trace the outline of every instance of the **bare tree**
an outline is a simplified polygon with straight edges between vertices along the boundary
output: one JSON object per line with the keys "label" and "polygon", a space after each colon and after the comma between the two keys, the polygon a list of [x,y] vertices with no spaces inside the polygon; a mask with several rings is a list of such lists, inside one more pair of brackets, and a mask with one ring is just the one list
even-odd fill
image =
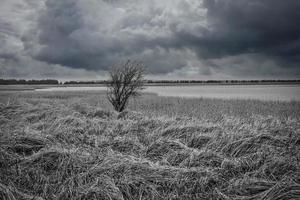
{"label": "bare tree", "polygon": [[117,65],[112,67],[109,72],[110,78],[108,85],[107,96],[109,101],[113,106],[116,111],[121,112],[125,109],[128,104],[130,98],[136,96],[140,95],[140,91],[144,89],[144,77],[145,67],[142,62],[132,61],[128,60],[126,63]]}

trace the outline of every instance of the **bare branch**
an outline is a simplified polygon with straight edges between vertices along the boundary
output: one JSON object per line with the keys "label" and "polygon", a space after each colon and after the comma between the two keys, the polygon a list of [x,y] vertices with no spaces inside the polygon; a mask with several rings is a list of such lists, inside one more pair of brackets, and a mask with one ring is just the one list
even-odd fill
{"label": "bare branch", "polygon": [[110,76],[110,80],[107,86],[108,87],[107,94],[108,99],[110,103],[114,106],[115,110],[119,112],[123,111],[126,107],[130,98],[134,96],[138,96],[144,88],[144,83],[143,78],[144,80],[145,67],[142,62],[132,61],[129,60],[122,65],[117,65],[112,67],[109,72]]}

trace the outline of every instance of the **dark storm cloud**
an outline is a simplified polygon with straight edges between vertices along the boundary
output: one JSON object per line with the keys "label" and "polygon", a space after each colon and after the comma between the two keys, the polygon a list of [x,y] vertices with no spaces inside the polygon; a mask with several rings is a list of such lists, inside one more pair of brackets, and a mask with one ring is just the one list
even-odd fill
{"label": "dark storm cloud", "polygon": [[[300,2],[296,0],[238,0],[205,0],[202,6],[207,9],[205,17],[202,12],[201,5],[191,1],[177,1],[167,9],[167,4],[150,5],[144,1],[127,1],[127,4],[119,1],[104,1],[94,5],[96,9],[87,4],[95,1],[84,3],[75,0],[59,1],[47,0],[46,5],[46,11],[40,18],[39,26],[41,30],[40,41],[44,47],[36,57],[41,60],[77,68],[98,69],[106,69],[109,65],[118,60],[133,57],[143,59],[143,51],[153,50],[159,60],[162,55],[155,51],[156,46],[165,49],[165,54],[170,54],[170,49],[177,49],[190,48],[196,51],[200,59],[220,58],[227,56],[255,53],[259,53],[269,57],[285,65],[294,65],[299,63],[300,47],[299,37],[300,33],[300,27],[297,22],[300,18]],[[178,60],[178,64],[172,60],[172,68],[167,67],[168,62],[163,59],[164,66],[154,66],[150,62],[152,72],[163,73],[186,66],[185,62]],[[135,9],[140,9],[145,12],[140,12]],[[154,59],[153,63],[159,63]]]}
{"label": "dark storm cloud", "polygon": [[[187,13],[179,8],[184,5],[188,10],[195,5],[202,5],[196,1],[185,2],[181,0],[177,1],[166,1],[162,3],[158,1],[99,1],[91,0],[87,1],[69,0],[63,1],[47,0],[45,6],[45,10],[39,18],[38,29],[40,30],[39,41],[42,49],[32,56],[39,60],[54,64],[58,64],[75,68],[84,68],[92,70],[96,70],[100,69],[105,70],[112,64],[128,59],[134,59],[146,61],[151,73],[167,73],[179,68],[186,66],[187,61],[184,59],[187,57],[185,47],[181,45],[181,41],[178,41],[172,29],[177,25],[193,17],[194,22],[202,13],[195,12]],[[181,56],[177,51],[182,49]]]}
{"label": "dark storm cloud", "polygon": [[201,57],[210,58],[214,58],[223,57],[229,55],[237,55],[247,53],[260,53],[268,56],[275,57],[272,59],[282,59],[288,62],[300,64],[300,28],[299,24],[300,16],[300,1],[296,0],[234,0],[205,0],[203,4],[207,9],[207,19],[209,23],[209,27],[201,32],[204,33],[198,37],[189,32],[183,31],[177,33],[179,38],[184,38],[183,41],[189,41],[197,51]]}
{"label": "dark storm cloud", "polygon": [[8,72],[13,71],[16,75],[20,71],[25,73],[23,69],[18,70],[18,66],[24,64],[48,69],[55,68],[52,74],[59,73],[58,69],[64,68],[65,74],[73,74],[72,69],[78,74],[78,70],[99,71],[107,70],[109,66],[127,59],[135,59],[144,61],[152,74],[170,74],[181,76],[200,77],[204,76],[212,78],[224,76],[247,77],[296,77],[300,77],[300,29],[298,25],[300,18],[300,1],[296,0],[162,0],[29,0],[4,0],[3,5],[0,9],[0,64],[7,63],[15,70],[8,70],[7,65],[0,70]]}

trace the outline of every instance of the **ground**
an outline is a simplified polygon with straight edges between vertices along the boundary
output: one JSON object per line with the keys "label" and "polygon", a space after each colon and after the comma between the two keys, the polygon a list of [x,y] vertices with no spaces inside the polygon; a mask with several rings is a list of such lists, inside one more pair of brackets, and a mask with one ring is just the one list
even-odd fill
{"label": "ground", "polygon": [[150,94],[146,94],[136,99],[132,99],[127,110],[121,113],[115,112],[107,101],[104,93],[96,92],[62,92],[6,91],[2,90],[0,100],[0,199],[102,199],[106,200],[167,199],[300,199],[300,193],[300,111],[300,102],[286,102],[246,100],[193,99],[161,97]]}

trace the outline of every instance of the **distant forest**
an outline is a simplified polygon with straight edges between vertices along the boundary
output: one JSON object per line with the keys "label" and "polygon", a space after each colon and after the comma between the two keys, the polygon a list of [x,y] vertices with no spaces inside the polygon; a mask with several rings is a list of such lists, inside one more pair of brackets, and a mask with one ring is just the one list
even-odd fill
{"label": "distant forest", "polygon": [[[272,83],[276,84],[281,83],[291,83],[300,84],[300,79],[298,80],[145,80],[145,84],[154,84],[152,85],[159,84],[206,84],[259,84]],[[13,79],[0,79],[0,85],[47,85],[45,84],[52,85],[57,85],[59,84],[64,85],[85,84],[107,84],[108,82],[107,80],[89,81],[72,81],[60,82],[57,80],[50,79],[40,80],[35,80]]]}
{"label": "distant forest", "polygon": [[39,80],[31,80],[17,79],[19,80],[15,79],[0,79],[0,85],[41,85],[48,84],[55,85],[60,83],[58,82],[60,81],[51,79]]}

